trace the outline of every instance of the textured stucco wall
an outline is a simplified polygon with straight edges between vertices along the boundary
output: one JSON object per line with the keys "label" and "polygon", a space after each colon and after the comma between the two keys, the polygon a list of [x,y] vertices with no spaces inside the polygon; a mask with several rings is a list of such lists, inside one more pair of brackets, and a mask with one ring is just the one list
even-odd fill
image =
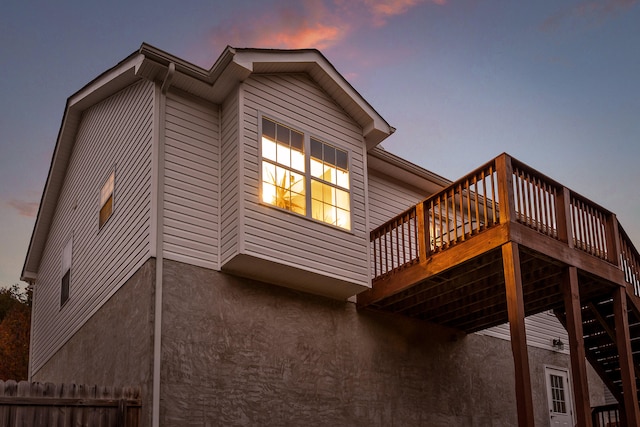
{"label": "textured stucco wall", "polygon": [[43,367],[33,374],[33,381],[61,383],[70,383],[106,386],[137,386],[141,387],[143,401],[142,426],[150,425],[153,348],[153,313],[155,270],[155,259],[150,259],[103,305]]}
{"label": "textured stucco wall", "polygon": [[[326,299],[175,262],[164,261],[161,418],[165,426],[267,425],[458,426],[512,426],[517,424],[511,349],[509,341],[478,335],[457,337],[450,330],[397,316],[357,310],[354,304]],[[544,385],[544,364],[569,367],[568,356],[539,349],[530,349],[530,356],[537,425],[548,425],[548,410]]]}
{"label": "textured stucco wall", "polygon": [[[325,426],[517,426],[511,347],[508,341],[480,335],[459,336],[447,329],[393,315],[368,311],[357,311],[354,304],[327,299],[176,262],[164,260],[161,404],[161,426],[305,425]],[[140,385],[143,393],[143,425],[150,425],[153,351],[153,313],[155,262],[150,259],[32,378],[39,381],[108,385]],[[529,347],[537,425],[549,425],[543,366],[569,367],[569,356]],[[602,385],[590,368],[592,404],[602,403]]]}

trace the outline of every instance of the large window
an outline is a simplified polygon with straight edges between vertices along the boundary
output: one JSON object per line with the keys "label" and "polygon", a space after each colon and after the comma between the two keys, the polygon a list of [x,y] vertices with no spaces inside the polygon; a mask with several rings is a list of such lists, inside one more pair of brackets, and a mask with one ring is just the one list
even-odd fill
{"label": "large window", "polygon": [[262,159],[262,201],[289,211],[349,230],[351,229],[349,164],[347,151],[338,148],[263,116],[261,149]]}

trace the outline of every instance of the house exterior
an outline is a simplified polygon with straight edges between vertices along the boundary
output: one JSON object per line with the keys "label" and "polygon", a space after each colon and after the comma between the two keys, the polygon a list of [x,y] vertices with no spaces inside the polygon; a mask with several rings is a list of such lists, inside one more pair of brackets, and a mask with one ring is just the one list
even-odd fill
{"label": "house exterior", "polygon": [[[139,385],[143,392],[143,425],[345,425],[512,426],[520,422],[509,328],[502,325],[467,334],[449,326],[356,306],[356,296],[371,289],[375,253],[369,232],[452,182],[385,151],[378,145],[395,131],[317,50],[226,49],[209,71],[145,44],[136,52],[69,97],[22,276],[34,286],[30,376],[33,381],[96,383],[103,385]],[[569,336],[554,314],[545,311],[526,318],[528,360],[535,425],[554,424],[552,413],[573,424],[570,378]],[[603,405],[608,394],[593,368],[587,367],[590,406]]]}

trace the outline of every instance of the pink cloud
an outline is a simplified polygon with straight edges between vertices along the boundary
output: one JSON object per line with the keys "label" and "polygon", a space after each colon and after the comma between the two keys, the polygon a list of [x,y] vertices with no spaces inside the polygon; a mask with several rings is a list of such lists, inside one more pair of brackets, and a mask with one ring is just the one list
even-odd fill
{"label": "pink cloud", "polygon": [[622,13],[638,3],[638,0],[592,0],[582,2],[570,8],[562,10],[546,19],[540,27],[544,30],[553,30],[559,27],[568,21],[577,20],[587,20],[594,23],[599,24],[606,19],[614,15]]}
{"label": "pink cloud", "polygon": [[32,218],[36,216],[38,211],[39,206],[39,202],[34,202],[16,199],[12,199],[7,202],[8,206],[16,210],[19,215]]}
{"label": "pink cloud", "polygon": [[211,42],[217,46],[230,45],[240,47],[257,47],[290,49],[303,48],[312,48],[326,49],[338,42],[350,31],[350,25],[337,17],[325,5],[322,1],[314,0],[306,0],[298,3],[296,7],[282,5],[280,8],[262,13],[258,11],[230,20],[231,24],[217,27],[212,31]]}
{"label": "pink cloud", "polygon": [[228,24],[216,27],[211,31],[210,41],[218,50],[227,45],[239,47],[289,48],[315,48],[326,50],[338,44],[359,28],[372,25],[377,27],[385,25],[389,18],[408,13],[410,9],[426,2],[440,5],[445,4],[447,0],[302,0],[295,3],[281,0],[278,6],[271,6],[269,10],[255,10],[247,11],[229,19]]}
{"label": "pink cloud", "polygon": [[[374,24],[378,26],[384,25],[386,23],[386,19],[398,15],[406,14],[411,8],[425,2],[427,0],[364,0],[365,5],[368,7],[373,16]],[[430,0],[431,3],[442,5],[446,4],[446,0]]]}

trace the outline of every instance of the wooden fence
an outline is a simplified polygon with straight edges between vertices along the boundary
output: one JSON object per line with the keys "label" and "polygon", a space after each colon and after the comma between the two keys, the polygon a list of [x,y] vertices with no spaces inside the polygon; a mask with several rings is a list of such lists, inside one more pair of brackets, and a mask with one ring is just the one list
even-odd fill
{"label": "wooden fence", "polygon": [[0,381],[0,426],[7,427],[138,427],[140,423],[141,402],[139,388],[119,388],[66,384],[17,382],[11,381]]}

